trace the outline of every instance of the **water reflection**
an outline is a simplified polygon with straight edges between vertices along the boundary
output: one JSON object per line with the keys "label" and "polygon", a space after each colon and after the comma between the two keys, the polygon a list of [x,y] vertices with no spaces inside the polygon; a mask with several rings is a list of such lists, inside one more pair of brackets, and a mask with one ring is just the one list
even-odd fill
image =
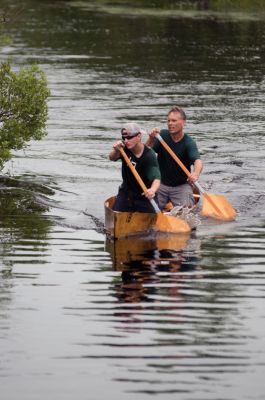
{"label": "water reflection", "polygon": [[[114,269],[121,272],[121,282],[115,286],[117,297],[121,302],[130,302],[155,301],[153,294],[159,292],[161,280],[169,280],[169,295],[177,295],[178,280],[184,276],[182,274],[198,272],[199,268],[200,255],[200,241],[197,239],[190,239],[189,235],[174,235],[170,236],[150,239],[122,239],[114,241],[107,240],[106,245],[106,250],[110,252],[112,259]],[[196,250],[193,248],[196,242]]]}
{"label": "water reflection", "polygon": [[[247,340],[244,330],[244,323],[241,319],[242,313],[240,299],[243,295],[242,276],[230,270],[238,261],[237,251],[233,246],[233,239],[228,239],[231,246],[227,255],[226,236],[218,235],[211,241],[202,241],[194,234],[191,238],[171,241],[125,240],[105,244],[111,255],[114,270],[120,272],[120,276],[115,278],[111,286],[112,296],[116,299],[109,316],[116,335],[113,339],[108,338],[108,344],[113,353],[119,374],[116,380],[126,382],[130,391],[143,396],[149,394],[185,393],[185,399],[195,398],[194,391],[203,390],[202,398],[218,398],[213,390],[218,374],[238,376],[247,366],[251,356],[244,350]],[[209,397],[204,388],[204,378],[208,381]],[[191,387],[187,384],[187,380],[193,383]],[[126,359],[130,359],[130,366]]]}
{"label": "water reflection", "polygon": [[182,250],[186,247],[188,242],[190,238],[189,234],[185,235],[175,235],[167,236],[151,237],[139,238],[139,237],[115,240],[106,239],[106,250],[110,252],[113,262],[113,268],[118,271],[123,269],[127,265],[136,261],[140,261],[152,259],[152,254],[154,258],[159,258],[159,251],[163,251],[164,249],[168,249],[169,251],[176,252]]}
{"label": "water reflection", "polygon": [[47,237],[52,223],[45,215],[49,209],[47,195],[50,195],[54,192],[47,187],[37,184],[5,176],[0,179],[1,190],[0,195],[0,254],[2,265],[8,267],[12,266],[12,257],[19,252],[19,248],[27,247],[28,251],[28,257],[23,259],[29,264],[31,250],[36,258],[38,254],[37,249],[45,251]]}

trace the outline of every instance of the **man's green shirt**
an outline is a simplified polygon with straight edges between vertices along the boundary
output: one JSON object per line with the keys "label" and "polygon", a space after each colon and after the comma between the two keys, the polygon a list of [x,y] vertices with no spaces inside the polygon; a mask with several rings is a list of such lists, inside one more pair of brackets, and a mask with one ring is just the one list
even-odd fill
{"label": "man's green shirt", "polygon": [[[161,173],[161,182],[166,185],[172,187],[177,186],[183,184],[187,182],[187,176],[185,173],[171,156],[161,144],[157,138],[153,147],[153,150],[157,153],[158,161]],[[173,141],[169,132],[167,129],[163,129],[160,133],[161,136],[168,145],[182,162],[191,173],[191,166],[196,160],[201,158],[195,141],[188,135],[184,133],[184,137],[180,141],[176,143]]]}
{"label": "man's green shirt", "polygon": [[[145,184],[147,188],[150,188],[154,179],[161,179],[161,176],[158,163],[157,157],[154,151],[146,146],[144,146],[144,150],[142,155],[138,158],[129,150],[125,147],[125,151],[127,155],[136,169],[136,170]],[[122,158],[122,169],[123,187],[138,194],[143,192],[139,184],[127,165],[125,161]]]}

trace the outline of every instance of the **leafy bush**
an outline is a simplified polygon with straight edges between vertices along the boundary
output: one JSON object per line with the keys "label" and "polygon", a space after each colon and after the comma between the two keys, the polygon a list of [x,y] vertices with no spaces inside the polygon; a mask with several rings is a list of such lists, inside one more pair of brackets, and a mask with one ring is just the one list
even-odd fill
{"label": "leafy bush", "polygon": [[24,148],[31,139],[39,140],[46,135],[45,127],[48,115],[47,99],[50,94],[45,75],[36,65],[27,68],[23,68],[16,72],[12,71],[9,60],[0,64],[0,171],[3,167],[4,163],[10,159],[12,155],[11,151]]}

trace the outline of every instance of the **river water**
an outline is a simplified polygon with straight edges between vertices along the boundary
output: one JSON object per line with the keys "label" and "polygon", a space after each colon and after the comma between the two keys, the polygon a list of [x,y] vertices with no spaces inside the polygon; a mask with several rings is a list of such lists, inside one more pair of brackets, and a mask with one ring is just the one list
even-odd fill
{"label": "river water", "polygon": [[[170,14],[151,8],[124,6],[107,5],[103,2],[23,1],[1,1],[11,20],[4,30],[13,41],[1,47],[0,60],[11,55],[14,68],[37,62],[46,74],[51,92],[46,139],[30,143],[26,150],[14,153],[13,159],[5,166],[1,179],[0,244],[0,370],[1,400],[53,400],[150,399],[155,395],[156,399],[262,400],[265,394],[265,249],[264,177],[265,83],[264,74],[265,52],[265,26],[262,14],[215,14],[195,11],[185,14],[171,10]],[[124,122],[135,121],[147,130],[155,126],[165,127],[167,110],[174,104],[181,105],[187,112],[186,132],[196,139],[204,162],[204,170],[199,183],[211,193],[222,193],[237,209],[237,220],[228,224],[201,218],[201,223],[191,236],[112,242],[107,241],[104,234],[104,199],[116,193],[120,180],[120,164],[108,162],[108,154]]]}

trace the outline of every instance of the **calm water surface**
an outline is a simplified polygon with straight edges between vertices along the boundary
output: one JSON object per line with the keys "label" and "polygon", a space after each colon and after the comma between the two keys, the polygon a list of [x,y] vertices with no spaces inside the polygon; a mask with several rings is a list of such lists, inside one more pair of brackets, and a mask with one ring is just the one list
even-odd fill
{"label": "calm water surface", "polygon": [[[264,21],[259,17],[210,18],[205,13],[199,18],[181,18],[176,14],[169,16],[140,9],[137,15],[124,7],[91,7],[91,3],[27,1],[15,23],[8,25],[7,32],[12,38],[12,44],[1,47],[0,60],[10,55],[16,67],[37,61],[45,71],[52,94],[49,103],[48,135],[43,141],[31,143],[25,151],[17,152],[0,177],[0,370],[1,400],[53,400],[149,399],[155,395],[156,399],[211,400],[262,400],[265,394],[265,250],[264,178],[265,168],[264,132],[265,126]],[[182,104],[188,115],[186,131],[196,138],[205,165],[200,184],[211,192],[224,194],[238,211],[237,221],[230,223],[220,223],[202,219],[197,231],[189,237],[154,238],[108,242],[103,233],[104,218],[103,201],[116,192],[120,181],[120,165],[109,162],[107,156],[123,122],[135,120],[147,130],[154,126],[164,127],[166,112],[174,104]],[[21,2],[7,1],[2,5],[13,4],[17,10]]]}

